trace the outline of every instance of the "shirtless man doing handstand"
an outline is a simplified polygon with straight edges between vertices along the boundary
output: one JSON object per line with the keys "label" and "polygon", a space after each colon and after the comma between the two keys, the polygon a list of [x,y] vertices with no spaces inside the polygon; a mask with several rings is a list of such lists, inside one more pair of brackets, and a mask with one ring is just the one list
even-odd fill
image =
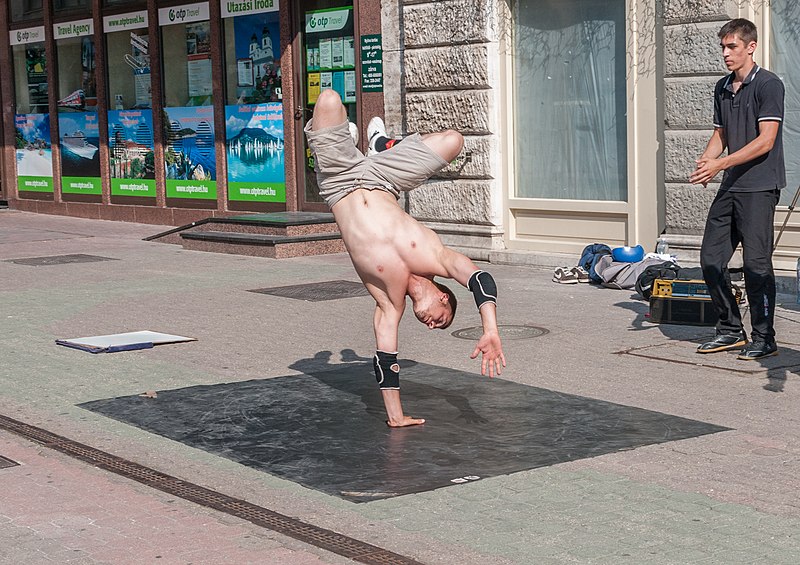
{"label": "shirtless man doing handstand", "polygon": [[477,268],[469,258],[444,246],[438,236],[402,210],[397,201],[400,192],[414,189],[453,160],[463,148],[463,136],[452,130],[421,136],[417,134],[404,139],[389,150],[365,156],[358,151],[351,136],[345,109],[336,91],[326,90],[319,94],[312,119],[304,129],[314,155],[320,193],[331,208],[356,271],[376,303],[373,323],[377,346],[373,362],[391,428],[423,424],[425,420],[405,415],[401,406],[397,357],[399,324],[405,309],[406,295],[411,299],[416,318],[430,329],[446,329],[455,316],[456,298],[450,289],[432,279],[436,276],[454,279],[472,291],[481,316],[483,333],[470,357],[474,359],[481,353],[481,373],[494,377],[506,365],[496,321],[496,286],[490,274]]}

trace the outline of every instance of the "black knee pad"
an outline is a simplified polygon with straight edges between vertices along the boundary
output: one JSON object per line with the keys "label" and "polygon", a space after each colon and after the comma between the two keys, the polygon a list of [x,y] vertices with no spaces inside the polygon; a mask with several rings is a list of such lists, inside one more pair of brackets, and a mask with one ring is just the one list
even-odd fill
{"label": "black knee pad", "polygon": [[378,350],[373,359],[373,363],[377,382],[381,389],[399,389],[399,376],[400,368],[397,362],[397,352],[389,353]]}

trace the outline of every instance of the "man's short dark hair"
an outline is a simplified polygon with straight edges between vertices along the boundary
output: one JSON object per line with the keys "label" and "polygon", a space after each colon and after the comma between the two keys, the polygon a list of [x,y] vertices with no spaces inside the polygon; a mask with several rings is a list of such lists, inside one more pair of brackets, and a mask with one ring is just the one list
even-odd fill
{"label": "man's short dark hair", "polygon": [[757,28],[755,24],[748,20],[743,18],[737,18],[726,23],[719,31],[718,36],[721,39],[729,35],[736,35],[747,45],[752,42],[758,42],[758,37]]}
{"label": "man's short dark hair", "polygon": [[451,315],[450,322],[438,329],[445,329],[451,325],[453,320],[454,320],[457,307],[457,300],[455,295],[450,288],[443,284],[434,281],[434,283],[439,290],[445,293],[448,297],[448,302],[451,307]]}

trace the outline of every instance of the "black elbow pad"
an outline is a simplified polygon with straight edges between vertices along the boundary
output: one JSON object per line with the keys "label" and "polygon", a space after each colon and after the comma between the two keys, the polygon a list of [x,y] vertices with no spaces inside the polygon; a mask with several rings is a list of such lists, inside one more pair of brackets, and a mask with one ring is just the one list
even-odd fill
{"label": "black elbow pad", "polygon": [[391,353],[377,350],[373,359],[373,363],[376,379],[381,389],[399,389],[399,376],[400,368],[397,362],[397,352]]}
{"label": "black elbow pad", "polygon": [[468,288],[473,294],[476,305],[479,310],[485,303],[490,302],[496,305],[497,301],[497,287],[492,275],[479,269],[472,274],[468,282]]}

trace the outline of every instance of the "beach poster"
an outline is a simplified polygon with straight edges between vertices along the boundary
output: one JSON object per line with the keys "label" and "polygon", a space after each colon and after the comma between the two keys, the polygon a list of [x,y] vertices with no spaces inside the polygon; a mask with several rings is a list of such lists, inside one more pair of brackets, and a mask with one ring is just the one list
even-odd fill
{"label": "beach poster", "polygon": [[18,191],[53,193],[53,171],[49,115],[50,114],[15,114],[15,141]]}
{"label": "beach poster", "polygon": [[154,144],[152,111],[148,109],[137,109],[133,110],[114,110],[108,112],[108,140],[111,182],[111,194],[115,196],[133,196],[156,197],[155,169],[154,164]]}
{"label": "beach poster", "polygon": [[164,108],[167,140],[165,155],[166,181],[166,196],[170,198],[216,199],[216,159],[214,143],[214,119],[212,106],[193,106]]}
{"label": "beach poster", "polygon": [[228,197],[230,201],[286,202],[284,156],[283,103],[274,103],[226,106],[226,144],[228,179]]}
{"label": "beach poster", "polygon": [[62,193],[69,194],[83,194],[102,195],[102,187],[100,175],[99,146],[99,127],[98,114],[94,112],[68,112],[58,114],[60,138],[62,177]]}

